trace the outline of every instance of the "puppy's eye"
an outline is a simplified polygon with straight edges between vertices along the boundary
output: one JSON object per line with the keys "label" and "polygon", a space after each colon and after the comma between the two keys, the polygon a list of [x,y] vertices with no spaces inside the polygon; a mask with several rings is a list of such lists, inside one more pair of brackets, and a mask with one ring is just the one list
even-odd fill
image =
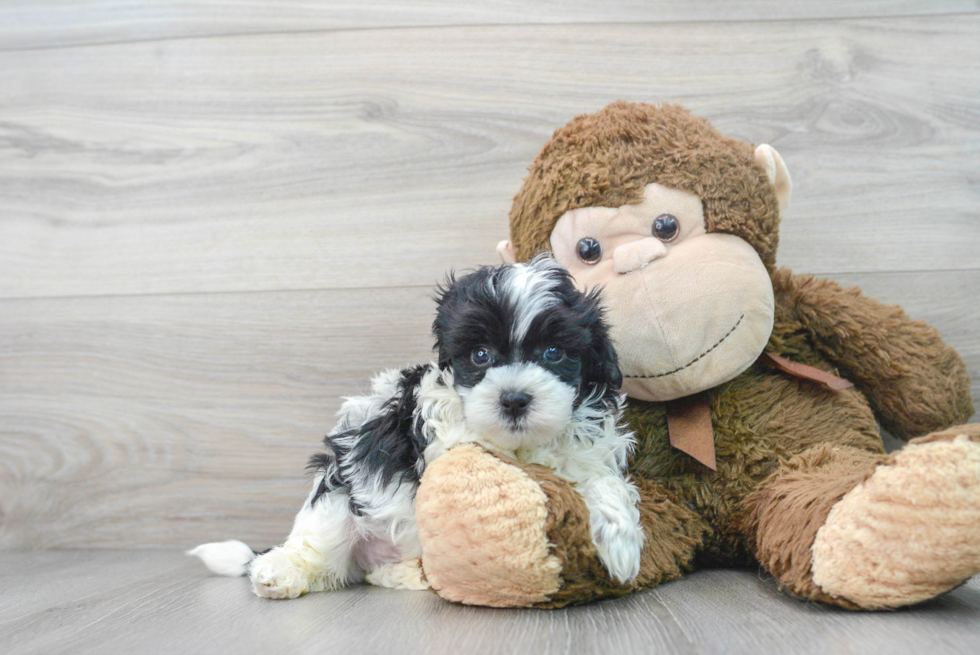
{"label": "puppy's eye", "polygon": [[557,347],[553,346],[543,350],[542,357],[545,361],[553,363],[560,361],[564,356],[563,350]]}
{"label": "puppy's eye", "polygon": [[582,261],[587,264],[593,264],[598,263],[602,256],[602,247],[598,240],[592,237],[584,237],[577,242],[577,254]]}
{"label": "puppy's eye", "polygon": [[652,230],[653,235],[662,241],[667,242],[674,240],[678,236],[679,230],[679,223],[676,217],[671,214],[662,214],[654,219]]}
{"label": "puppy's eye", "polygon": [[481,347],[473,350],[471,354],[471,360],[475,365],[483,367],[488,365],[492,362],[492,357],[490,353],[486,348]]}

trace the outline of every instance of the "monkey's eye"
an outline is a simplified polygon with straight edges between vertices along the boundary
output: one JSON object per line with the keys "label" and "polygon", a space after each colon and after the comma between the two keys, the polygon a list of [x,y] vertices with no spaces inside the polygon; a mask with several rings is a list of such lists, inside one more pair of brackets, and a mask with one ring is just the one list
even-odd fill
{"label": "monkey's eye", "polygon": [[676,217],[670,214],[662,214],[654,219],[652,230],[653,235],[662,241],[667,242],[674,240],[677,236],[679,232],[679,223]]}
{"label": "monkey's eye", "polygon": [[471,352],[471,360],[476,366],[483,367],[488,365],[492,362],[492,357],[489,351],[483,347],[478,347]]}
{"label": "monkey's eye", "polygon": [[580,259],[587,264],[593,264],[598,263],[602,256],[602,247],[598,240],[592,237],[584,237],[578,241],[577,248],[577,252]]}
{"label": "monkey's eye", "polygon": [[555,346],[551,346],[543,351],[541,358],[548,362],[553,363],[561,361],[564,357],[564,353],[562,349]]}

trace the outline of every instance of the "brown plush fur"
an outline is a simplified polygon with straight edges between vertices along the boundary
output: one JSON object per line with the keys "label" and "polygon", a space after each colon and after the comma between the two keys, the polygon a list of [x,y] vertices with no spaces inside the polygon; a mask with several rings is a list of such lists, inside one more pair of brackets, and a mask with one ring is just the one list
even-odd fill
{"label": "brown plush fur", "polygon": [[561,565],[562,587],[537,606],[558,606],[626,592],[675,578],[696,566],[738,565],[758,560],[792,594],[854,608],[859,604],[823,593],[812,581],[810,551],[817,533],[836,503],[887,461],[875,417],[891,432],[906,439],[967,421],[973,410],[965,364],[931,327],[833,282],[774,269],[779,217],[776,196],[748,145],[723,136],[705,121],[674,105],[651,106],[617,102],[593,115],[578,117],[557,132],[534,162],[511,212],[511,235],[518,261],[548,247],[551,230],[564,211],[585,206],[619,206],[640,201],[644,186],[652,182],[698,194],[703,199],[707,231],[735,233],[754,247],[771,273],[776,304],[774,327],[766,351],[849,378],[857,386],[839,393],[788,375],[758,361],[735,379],[705,392],[710,401],[718,470],[713,471],[669,445],[665,403],[630,400],[626,417],[639,442],[629,465],[642,497],[641,511],[647,536],[639,580],[625,588],[612,585],[599,563],[587,534],[588,512],[569,483],[523,466],[548,497],[547,537]]}
{"label": "brown plush fur", "polygon": [[514,200],[510,216],[511,238],[519,262],[528,259],[540,250],[548,250],[551,231],[565,211],[588,206],[616,207],[641,202],[645,185],[655,182],[698,195],[702,200],[707,231],[737,234],[755,248],[768,268],[774,267],[779,217],[777,199],[761,167],[756,165],[751,145],[724,136],[702,118],[675,104],[653,105],[616,102],[593,114],[577,117],[557,131],[531,165],[523,187]]}
{"label": "brown plush fur", "polygon": [[913,445],[953,440],[960,435],[964,435],[971,441],[980,443],[980,424],[975,423],[953,426],[941,431],[936,432],[910,440],[909,444]]}
{"label": "brown plush fur", "polygon": [[638,481],[642,499],[639,508],[647,546],[642,553],[640,574],[631,584],[621,585],[613,581],[599,561],[592,541],[587,509],[582,499],[568,483],[537,467],[528,474],[538,480],[549,499],[549,507],[556,519],[549,525],[547,534],[562,565],[563,585],[559,591],[550,595],[549,601],[534,605],[543,608],[553,608],[602,598],[617,597],[636,590],[678,578],[693,569],[694,555],[702,544],[708,526],[696,514],[676,503],[665,490],[652,481]]}
{"label": "brown plush fur", "polygon": [[843,289],[833,281],[806,276],[795,276],[783,268],[774,275],[774,285],[786,294],[783,305],[787,312],[785,319],[805,327],[817,353],[839,369],[844,377],[856,383],[866,395],[885,429],[899,437],[907,439],[938,430],[969,417],[974,411],[969,391],[970,383],[966,368],[957,353],[943,343],[935,329],[921,321],[912,321],[899,306],[887,306],[863,296],[858,288]]}

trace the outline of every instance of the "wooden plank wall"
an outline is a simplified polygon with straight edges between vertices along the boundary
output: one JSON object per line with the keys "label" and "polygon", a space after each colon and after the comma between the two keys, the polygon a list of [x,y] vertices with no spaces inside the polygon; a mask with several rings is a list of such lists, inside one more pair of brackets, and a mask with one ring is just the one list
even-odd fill
{"label": "wooden plank wall", "polygon": [[302,469],[344,395],[359,391],[373,371],[429,358],[432,286],[447,270],[494,262],[494,245],[506,235],[506,214],[527,165],[557,125],[615,99],[681,102],[741,140],[774,144],[793,173],[796,190],[782,233],[780,264],[851,283],[936,325],[967,360],[980,398],[980,21],[976,1],[768,2],[457,2],[181,2],[120,0],[85,3],[15,0],[0,6],[0,549],[185,546],[216,538],[241,537],[260,547],[281,539],[306,488]]}

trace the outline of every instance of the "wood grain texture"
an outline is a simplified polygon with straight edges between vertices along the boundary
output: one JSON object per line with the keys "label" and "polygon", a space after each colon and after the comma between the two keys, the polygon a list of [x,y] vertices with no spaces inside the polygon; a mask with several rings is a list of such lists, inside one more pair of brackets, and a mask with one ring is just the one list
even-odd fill
{"label": "wood grain texture", "polygon": [[[306,489],[302,469],[345,394],[356,393],[380,369],[425,360],[430,353],[431,287],[449,269],[490,262],[525,167],[555,127],[616,97],[677,100],[708,116],[726,133],[779,147],[793,171],[797,192],[783,228],[779,261],[796,271],[828,274],[932,322],[964,356],[980,393],[980,224],[976,173],[980,154],[980,15],[893,16],[975,10],[977,3],[667,3],[650,10],[633,1],[591,6],[503,3],[492,16],[484,5],[432,1],[409,15],[400,9],[384,15],[394,29],[372,29],[391,5],[214,2],[195,5],[106,1],[85,6],[53,2],[3,4],[0,24],[0,161],[0,548],[185,546],[234,535],[261,547],[279,541]],[[66,47],[74,38],[133,42]],[[610,21],[648,11],[646,25]],[[205,38],[217,29],[238,38]]]}
{"label": "wood grain texture", "polygon": [[557,125],[615,99],[682,102],[734,137],[776,145],[789,165],[797,190],[781,235],[780,264],[829,276],[927,320],[965,357],[980,402],[980,4],[976,0],[668,2],[556,0],[539,2],[216,0],[190,3],[174,0],[12,1],[0,3],[0,571],[1,653],[426,653],[975,653],[980,651],[980,580],[912,610],[875,614],[853,613],[790,599],[754,571],[705,571],[626,599],[549,612],[492,610],[451,605],[430,594],[362,587],[280,603],[256,599],[240,579],[212,577],[179,549],[233,536],[261,548],[281,541],[308,487],[303,468],[345,395],[364,390],[371,373],[429,359],[432,286],[447,269],[494,262],[494,244],[506,235],[506,214],[528,164]]}
{"label": "wood grain texture", "polygon": [[846,2],[828,2],[824,0],[742,0],[738,2],[692,2],[688,0],[609,0],[600,4],[583,0],[495,0],[491,2],[461,2],[457,0],[435,0],[407,3],[394,0],[378,0],[368,3],[351,0],[324,0],[314,3],[291,0],[206,0],[190,3],[177,0],[101,0],[82,4],[55,0],[38,0],[31,2],[8,2],[0,5],[0,50],[49,48],[63,46],[183,38],[396,27],[433,27],[465,25],[676,22],[683,21],[742,21],[930,15],[978,12],[976,0],[850,0]]}
{"label": "wood grain texture", "polygon": [[[303,468],[331,424],[342,397],[365,390],[369,376],[385,368],[427,361],[431,354],[432,299],[428,288],[12,300],[0,301],[0,548],[52,548],[189,547],[205,541],[236,537],[263,548],[281,541],[307,491]],[[843,284],[861,284],[871,296],[902,304],[913,317],[929,321],[964,356],[974,381],[974,399],[980,400],[979,304],[980,271],[868,274],[837,277]]]}
{"label": "wood grain texture", "polygon": [[429,360],[432,342],[429,333],[434,304],[429,289],[389,289],[385,290],[127,297],[5,301],[0,317],[0,548],[149,546],[159,544],[189,545],[218,536],[239,535],[258,545],[273,545],[282,539],[306,493],[305,463],[329,429],[342,397],[365,391],[373,372]]}
{"label": "wood grain texture", "polygon": [[360,586],[337,592],[312,594],[293,601],[269,601],[252,596],[244,579],[211,577],[198,562],[167,551],[63,551],[30,553],[0,553],[5,584],[0,599],[0,648],[6,655],[75,653],[124,654],[273,652],[300,655],[337,651],[352,655],[385,652],[413,655],[460,653],[557,655],[594,653],[819,654],[886,652],[895,655],[911,653],[973,654],[980,648],[980,580],[976,579],[928,604],[897,612],[858,613],[802,602],[779,594],[772,583],[747,570],[701,571],[688,577],[623,599],[552,611],[495,610],[450,604],[427,592],[407,592]]}
{"label": "wood grain texture", "polygon": [[980,267],[977,170],[980,146],[980,15],[880,19],[666,24],[542,25],[421,28],[198,39],[0,53],[0,298],[431,285],[448,263],[465,266],[492,259],[494,243],[506,234],[505,216],[526,166],[555,126],[617,98],[678,101],[709,117],[722,131],[749,141],[772,143],[782,152],[796,181],[796,194],[784,225],[780,261],[819,273],[975,269]]}

